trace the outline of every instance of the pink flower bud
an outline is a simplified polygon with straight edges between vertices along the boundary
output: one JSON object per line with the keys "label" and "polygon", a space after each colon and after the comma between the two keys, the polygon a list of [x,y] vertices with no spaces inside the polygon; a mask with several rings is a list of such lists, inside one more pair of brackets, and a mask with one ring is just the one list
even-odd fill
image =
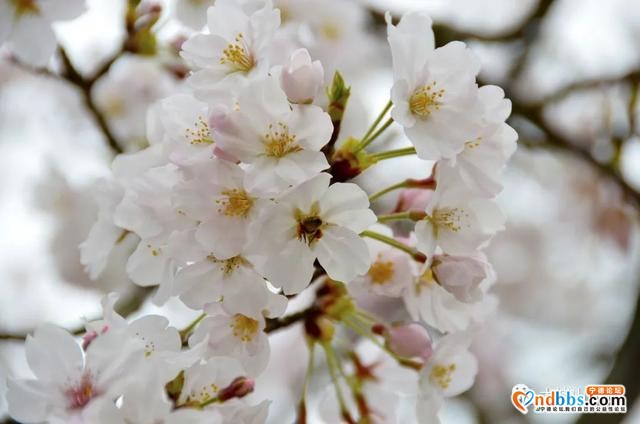
{"label": "pink flower bud", "polygon": [[283,67],[281,75],[281,85],[291,103],[303,104],[307,104],[312,102],[318,92],[324,81],[324,71],[322,65],[319,61],[311,61],[311,57],[306,49],[299,49],[292,53],[288,61]]}
{"label": "pink flower bud", "polygon": [[463,256],[459,256],[439,255],[434,258],[432,269],[437,282],[444,288],[455,296],[461,302],[471,303],[479,301],[483,295],[482,291],[479,286],[486,279],[494,274],[490,264],[480,257],[471,256],[467,257]]}
{"label": "pink flower bud", "polygon": [[388,345],[391,350],[397,354],[404,357],[409,358],[419,357],[426,361],[429,359],[433,351],[430,338],[425,328],[418,324],[412,323],[413,324],[394,326],[390,327],[386,336]]}
{"label": "pink flower bud", "polygon": [[255,384],[254,380],[246,377],[237,377],[232,381],[230,385],[222,389],[218,394],[218,399],[222,402],[234,398],[241,398],[253,392]]}
{"label": "pink flower bud", "polygon": [[395,212],[402,212],[414,209],[419,210],[425,210],[433,194],[432,190],[428,190],[417,188],[411,188],[401,190],[395,210]]}

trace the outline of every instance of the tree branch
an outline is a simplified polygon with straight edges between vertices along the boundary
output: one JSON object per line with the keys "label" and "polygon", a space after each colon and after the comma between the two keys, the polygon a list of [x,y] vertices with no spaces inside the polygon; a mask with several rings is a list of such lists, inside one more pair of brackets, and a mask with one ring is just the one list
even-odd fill
{"label": "tree branch", "polygon": [[110,67],[120,55],[123,50],[121,50],[111,59],[104,64],[96,73],[92,78],[86,79],[76,70],[64,48],[60,47],[60,54],[65,68],[64,72],[59,76],[78,88],[81,92],[86,108],[93,117],[100,130],[103,134],[110,148],[117,154],[124,152],[122,148],[111,131],[104,117],[95,104],[91,95],[91,91],[94,84],[99,78],[107,72]]}

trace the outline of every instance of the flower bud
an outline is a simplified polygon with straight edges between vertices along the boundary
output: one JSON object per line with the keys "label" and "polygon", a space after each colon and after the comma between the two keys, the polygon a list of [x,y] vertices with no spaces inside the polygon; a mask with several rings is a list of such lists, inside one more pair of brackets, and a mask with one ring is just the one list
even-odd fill
{"label": "flower bud", "polygon": [[433,195],[432,191],[419,188],[408,188],[410,189],[405,189],[400,192],[394,212],[404,212],[410,210],[425,210]]}
{"label": "flower bud", "polygon": [[434,258],[432,268],[435,278],[440,285],[455,296],[460,302],[471,303],[479,301],[482,297],[483,293],[479,286],[486,279],[494,274],[490,264],[480,257],[468,256],[470,257],[461,256],[439,255]]}
{"label": "flower bud", "polygon": [[254,380],[247,377],[237,377],[232,381],[230,385],[224,388],[218,393],[218,397],[219,401],[224,402],[230,399],[235,398],[241,398],[253,392],[255,384]]}
{"label": "flower bud", "polygon": [[425,328],[419,324],[413,323],[412,324],[395,326],[389,327],[386,336],[388,346],[392,351],[401,356],[409,358],[419,357],[426,361],[430,358],[433,351],[430,338]]}
{"label": "flower bud", "polygon": [[311,103],[317,94],[324,81],[324,71],[322,65],[319,61],[311,61],[311,57],[306,49],[299,49],[292,53],[288,61],[283,67],[281,75],[281,85],[291,103],[304,104]]}

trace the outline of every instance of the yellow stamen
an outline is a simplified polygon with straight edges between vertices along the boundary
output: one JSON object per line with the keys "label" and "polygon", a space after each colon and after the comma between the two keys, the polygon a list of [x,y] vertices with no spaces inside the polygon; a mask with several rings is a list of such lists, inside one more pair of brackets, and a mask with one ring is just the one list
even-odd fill
{"label": "yellow stamen", "polygon": [[232,68],[233,72],[242,72],[246,73],[252,70],[256,64],[254,59],[246,45],[243,34],[241,33],[235,37],[235,43],[231,43],[224,49],[221,57],[219,63],[228,65]]}
{"label": "yellow stamen", "polygon": [[218,260],[214,255],[210,255],[206,258],[211,262],[220,264],[220,269],[224,274],[226,276],[230,275],[242,266],[248,263],[242,256],[237,256],[224,260]]}
{"label": "yellow stamen", "polygon": [[443,389],[447,389],[452,381],[452,375],[456,369],[456,364],[453,363],[448,365],[437,365],[432,368],[430,375],[432,381]]}
{"label": "yellow stamen", "polygon": [[394,265],[393,261],[384,261],[380,255],[378,255],[377,259],[371,266],[367,274],[370,278],[372,283],[375,284],[382,285],[389,282],[393,278],[394,274]]}
{"label": "yellow stamen", "polygon": [[243,342],[251,342],[258,331],[259,326],[259,322],[254,319],[241,314],[235,314],[231,323],[230,326],[232,329],[233,335],[238,338]]}
{"label": "yellow stamen", "polygon": [[220,205],[218,212],[224,215],[232,217],[246,218],[252,209],[255,200],[243,189],[230,189],[221,192],[222,197],[216,200],[216,204]]}
{"label": "yellow stamen", "polygon": [[187,128],[185,131],[185,137],[188,142],[193,145],[197,145],[206,144],[206,145],[213,144],[213,140],[208,123],[202,117],[198,117],[195,123],[193,128]]}
{"label": "yellow stamen", "polygon": [[277,123],[275,127],[271,124],[269,125],[267,133],[264,135],[263,139],[266,156],[277,158],[281,158],[289,154],[302,150],[300,146],[296,143],[296,134],[289,134],[289,129],[287,125],[282,123]]}
{"label": "yellow stamen", "polygon": [[445,91],[444,89],[436,90],[436,83],[435,81],[429,84],[419,87],[414,91],[409,100],[410,111],[415,115],[422,119],[428,119],[433,111],[434,110],[439,110],[441,105],[441,101]]}

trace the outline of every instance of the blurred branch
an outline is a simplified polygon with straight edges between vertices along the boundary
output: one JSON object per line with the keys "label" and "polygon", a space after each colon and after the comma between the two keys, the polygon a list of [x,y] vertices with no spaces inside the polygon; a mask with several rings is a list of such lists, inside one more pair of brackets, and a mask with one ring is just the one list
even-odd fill
{"label": "blurred branch", "polygon": [[64,48],[60,47],[60,53],[65,69],[59,76],[78,88],[81,91],[86,108],[93,117],[111,149],[117,154],[122,153],[123,150],[118,143],[115,137],[112,133],[103,115],[97,107],[91,95],[91,91],[93,86],[98,79],[107,72],[110,67],[122,53],[122,49],[111,59],[106,62],[96,73],[93,77],[86,79],[77,71],[70,59]]}
{"label": "blurred branch", "polygon": [[[458,30],[447,25],[438,23],[434,23],[433,28],[435,35],[437,45],[443,45],[451,41],[460,40],[473,40],[487,42],[509,42],[519,40],[529,35],[539,22],[547,13],[554,0],[541,0],[530,12],[523,20],[520,24],[514,26],[512,29],[495,34],[480,34]],[[378,25],[385,25],[385,16],[384,12],[373,8],[369,10],[372,21]],[[399,20],[398,16],[393,16],[392,20],[396,25]]]}
{"label": "blurred branch", "polygon": [[281,318],[267,319],[265,329],[264,328],[265,333],[269,333],[285,328],[298,322],[304,321],[308,317],[314,314],[317,310],[315,304],[303,310],[298,312]]}
{"label": "blurred branch", "polygon": [[[617,355],[614,365],[605,381],[608,384],[622,384],[626,387],[627,411],[631,411],[633,405],[640,395],[640,337],[637,336],[640,334],[640,296],[636,305],[636,310],[629,331],[625,340]],[[575,422],[578,424],[612,424],[620,422],[620,418],[615,414],[584,414]]]}
{"label": "blurred branch", "polygon": [[614,85],[623,83],[640,84],[640,70],[635,70],[621,76],[608,78],[601,78],[581,81],[570,84],[543,98],[542,100],[531,103],[531,105],[541,107],[561,100],[579,91]]}
{"label": "blurred branch", "polygon": [[[135,286],[134,290],[129,298],[122,302],[117,303],[114,308],[116,313],[125,318],[138,311],[152,292],[152,288],[146,288]],[[27,333],[18,333],[4,332],[0,333],[0,341],[25,341],[28,334],[34,333],[30,331]],[[68,330],[68,331],[77,337],[85,332],[85,325],[83,324],[76,328]],[[93,321],[92,319],[87,322]]]}

